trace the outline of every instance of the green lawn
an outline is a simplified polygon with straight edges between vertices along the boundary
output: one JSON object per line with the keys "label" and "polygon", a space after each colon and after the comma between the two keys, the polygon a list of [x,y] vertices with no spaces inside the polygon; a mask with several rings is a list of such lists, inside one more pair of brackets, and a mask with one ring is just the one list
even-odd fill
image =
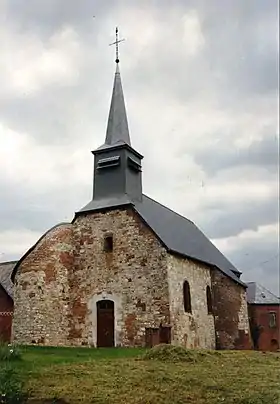
{"label": "green lawn", "polygon": [[26,387],[31,395],[30,403],[92,403],[105,404],[109,403],[122,404],[183,404],[187,403],[204,404],[280,404],[280,358],[279,354],[255,352],[227,351],[198,358],[197,362],[182,362],[151,360],[143,360],[141,357],[145,351],[140,349],[128,349],[122,348],[112,349],[67,348],[32,347],[25,347],[23,351],[22,360],[16,363],[17,369],[26,382]]}

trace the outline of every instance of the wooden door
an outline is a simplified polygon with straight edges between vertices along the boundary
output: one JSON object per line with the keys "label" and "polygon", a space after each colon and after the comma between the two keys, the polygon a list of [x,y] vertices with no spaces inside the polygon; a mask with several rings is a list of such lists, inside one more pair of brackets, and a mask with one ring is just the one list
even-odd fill
{"label": "wooden door", "polygon": [[154,346],[159,344],[159,328],[146,328],[145,331],[145,346],[150,348]]}
{"label": "wooden door", "polygon": [[13,313],[11,312],[0,312],[0,343],[1,341],[6,342],[10,342],[11,336],[12,321],[12,317]]}
{"label": "wooden door", "polygon": [[162,344],[170,344],[171,342],[171,327],[165,326],[167,327],[160,326],[159,331],[160,337],[159,337],[161,345]]}
{"label": "wooden door", "polygon": [[97,302],[97,347],[115,347],[114,338],[114,302],[110,300],[103,300]]}

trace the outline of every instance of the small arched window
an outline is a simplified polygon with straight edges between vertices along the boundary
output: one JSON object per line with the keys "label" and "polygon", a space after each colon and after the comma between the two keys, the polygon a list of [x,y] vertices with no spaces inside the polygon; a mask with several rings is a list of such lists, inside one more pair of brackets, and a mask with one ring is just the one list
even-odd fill
{"label": "small arched window", "polygon": [[207,306],[208,314],[212,314],[213,313],[212,302],[212,295],[211,291],[210,286],[207,286],[206,288],[206,292]]}
{"label": "small arched window", "polygon": [[192,313],[191,303],[191,299],[190,288],[188,281],[184,281],[183,287],[183,291],[184,307],[185,312]]}

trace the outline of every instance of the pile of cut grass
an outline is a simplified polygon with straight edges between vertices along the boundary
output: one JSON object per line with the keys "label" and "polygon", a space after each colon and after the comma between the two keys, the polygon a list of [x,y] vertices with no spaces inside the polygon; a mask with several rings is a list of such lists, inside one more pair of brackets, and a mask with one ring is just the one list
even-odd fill
{"label": "pile of cut grass", "polygon": [[153,360],[177,362],[191,362],[193,363],[210,358],[216,357],[220,355],[220,352],[212,350],[185,349],[184,347],[180,346],[160,344],[143,353],[145,354],[142,357],[143,360]]}

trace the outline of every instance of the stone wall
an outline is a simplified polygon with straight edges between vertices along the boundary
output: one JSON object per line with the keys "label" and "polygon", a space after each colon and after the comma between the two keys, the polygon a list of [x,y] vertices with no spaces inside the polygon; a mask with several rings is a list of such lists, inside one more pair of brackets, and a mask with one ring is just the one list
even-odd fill
{"label": "stone wall", "polygon": [[[73,320],[70,327],[70,337],[74,344],[90,344],[95,346],[97,341],[96,303],[104,298],[115,302],[115,345],[132,346],[140,346],[145,344],[145,328],[168,324],[170,320],[169,315],[168,289],[166,270],[166,252],[154,235],[142,222],[132,209],[126,210],[117,210],[78,216],[73,224],[75,237],[75,265],[69,281],[72,299],[75,303],[73,309]],[[104,239],[106,235],[113,235],[113,252],[104,252]]]}
{"label": "stone wall", "polygon": [[15,279],[14,296],[15,306],[12,332],[14,341],[20,343],[36,343],[50,345],[66,345],[68,336],[69,302],[68,269],[73,266],[72,225],[61,225],[52,229],[39,241],[35,247],[20,264]]}
{"label": "stone wall", "polygon": [[[145,346],[145,329],[172,325],[171,334],[172,342],[190,347],[215,348],[214,316],[207,311],[206,286],[210,286],[213,294],[215,321],[217,331],[216,342],[220,348],[237,348],[245,346],[249,340],[249,329],[245,289],[226,277],[219,271],[210,270],[209,266],[168,254],[153,232],[146,226],[133,209],[129,208],[79,215],[75,219],[73,223],[60,225],[48,231],[20,263],[15,278],[14,298],[15,304],[13,327],[13,340],[20,343],[38,343],[50,345],[97,345],[97,306],[102,299],[114,302],[114,345],[131,346]],[[185,313],[183,303],[183,283],[186,279],[189,283],[192,299],[192,313]],[[104,238],[109,235],[113,237],[113,248],[111,252],[104,250]]]}
{"label": "stone wall", "polygon": [[[207,305],[206,290],[207,285],[211,286],[210,268],[206,266],[188,259],[180,258],[176,256],[169,255],[167,260],[168,264],[168,278],[170,298],[170,308],[172,331],[172,339],[174,343],[186,346],[188,348],[194,348],[198,347],[211,349],[215,349],[215,332],[213,315],[208,313]],[[186,279],[189,283],[190,287],[192,313],[184,312],[183,291],[183,284]]]}
{"label": "stone wall", "polygon": [[[81,215],[77,217],[73,224],[58,226],[46,234],[20,264],[15,279],[15,299],[16,305],[13,327],[13,337],[16,342],[37,343],[52,345],[97,345],[97,326],[96,305],[99,300],[107,299],[115,302],[115,345],[134,346],[145,344],[145,328],[164,326],[170,323],[166,266],[166,252],[154,235],[131,209]],[[113,252],[104,252],[104,237],[109,234],[113,236]]]}
{"label": "stone wall", "polygon": [[225,275],[218,269],[213,269],[211,272],[213,296],[213,310],[215,318],[216,338],[216,345],[218,349],[251,349],[252,346],[250,332],[246,296],[246,289]]}

